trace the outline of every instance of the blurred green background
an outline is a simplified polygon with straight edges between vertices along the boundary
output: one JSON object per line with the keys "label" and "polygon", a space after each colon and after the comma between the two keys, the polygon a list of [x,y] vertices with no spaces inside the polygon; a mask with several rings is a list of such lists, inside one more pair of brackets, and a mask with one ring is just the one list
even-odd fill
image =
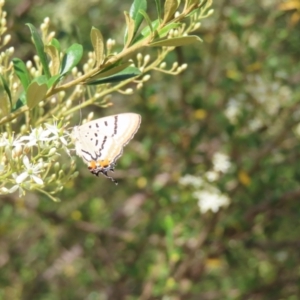
{"label": "blurred green background", "polygon": [[[141,128],[119,159],[115,175],[119,182],[118,187],[103,177],[97,178],[91,175],[80,159],[76,161],[81,175],[62,191],[60,204],[53,202],[39,194],[28,194],[21,200],[17,195],[1,196],[0,222],[0,299],[69,299],[108,300],[160,299],[164,300],[193,299],[276,299],[293,300],[300,299],[300,207],[298,203],[300,196],[300,145],[300,109],[300,34],[300,1],[258,0],[222,0],[213,2],[214,14],[204,21],[196,33],[204,42],[176,49],[166,60],[169,67],[173,62],[188,63],[188,69],[175,77],[156,72],[151,73],[151,78],[138,93],[129,96],[112,94],[113,107],[105,109],[90,106],[82,111],[83,117],[93,110],[96,117],[130,111],[140,113],[142,117]],[[37,27],[48,15],[59,40],[67,46],[74,42],[83,43],[86,54],[91,48],[89,34],[91,26],[99,27],[105,39],[114,38],[118,44],[122,44],[125,25],[123,11],[130,9],[131,1],[91,0],[79,1],[11,0],[6,3],[9,32],[13,37],[11,45],[15,47],[15,56],[25,59],[32,58],[33,49],[28,28],[23,24],[30,22]],[[197,195],[204,190],[203,185],[225,196],[230,205],[203,212]],[[229,166],[217,172],[214,157],[218,152],[229,156],[222,162]],[[155,16],[154,2],[148,0],[149,14]],[[78,124],[80,116],[74,116],[74,125]],[[150,49],[145,49],[143,54],[151,54]],[[70,163],[67,156],[63,162]]]}

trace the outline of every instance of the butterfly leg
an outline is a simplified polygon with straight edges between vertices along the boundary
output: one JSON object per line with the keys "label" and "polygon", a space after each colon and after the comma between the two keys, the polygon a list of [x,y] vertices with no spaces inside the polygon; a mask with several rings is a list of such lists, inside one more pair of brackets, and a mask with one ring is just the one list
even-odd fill
{"label": "butterfly leg", "polygon": [[104,176],[108,178],[117,185],[118,185],[118,182],[112,177],[108,175],[107,171],[101,171],[101,172]]}

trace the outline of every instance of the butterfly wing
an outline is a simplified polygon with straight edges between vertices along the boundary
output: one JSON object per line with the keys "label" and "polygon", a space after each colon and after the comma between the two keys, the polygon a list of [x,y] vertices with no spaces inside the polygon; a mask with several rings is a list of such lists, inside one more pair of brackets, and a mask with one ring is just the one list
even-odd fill
{"label": "butterfly wing", "polygon": [[133,113],[123,113],[102,118],[92,121],[80,126],[80,130],[85,132],[86,131],[95,130],[103,135],[115,139],[117,143],[121,144],[124,146],[132,139],[134,135],[137,131],[140,125],[141,121],[141,116],[137,114]]}
{"label": "butterfly wing", "polygon": [[76,153],[80,156],[87,162],[102,160],[113,164],[121,155],[123,151],[123,147],[131,140],[139,128],[141,120],[141,116],[134,113],[124,113],[106,117],[92,121],[80,126],[74,127],[73,134],[76,141]]}
{"label": "butterfly wing", "polygon": [[100,160],[113,161],[115,156],[117,156],[120,151],[119,147],[115,143],[113,139],[99,133],[93,132],[89,132],[81,131],[79,127],[76,135],[80,138],[76,142],[76,151],[77,155],[81,156],[86,163],[92,162],[92,161],[96,162]]}

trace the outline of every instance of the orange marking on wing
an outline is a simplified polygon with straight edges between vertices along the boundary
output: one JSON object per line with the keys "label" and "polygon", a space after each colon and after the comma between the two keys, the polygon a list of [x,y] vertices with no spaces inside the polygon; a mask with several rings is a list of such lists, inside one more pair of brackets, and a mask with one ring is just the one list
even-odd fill
{"label": "orange marking on wing", "polygon": [[98,163],[102,168],[103,166],[103,168],[108,166],[110,163],[111,162],[107,159],[103,159],[105,160],[99,160]]}
{"label": "orange marking on wing", "polygon": [[96,162],[94,161],[90,161],[92,162],[89,162],[88,168],[91,169],[95,169],[96,167]]}

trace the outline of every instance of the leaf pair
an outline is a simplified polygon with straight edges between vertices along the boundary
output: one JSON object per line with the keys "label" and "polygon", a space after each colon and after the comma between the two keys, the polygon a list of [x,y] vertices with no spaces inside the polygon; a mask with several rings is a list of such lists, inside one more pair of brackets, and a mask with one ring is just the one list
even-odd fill
{"label": "leaf pair", "polygon": [[[78,44],[74,44],[67,49],[61,63],[59,58],[60,54],[60,43],[55,39],[52,40],[50,45],[45,46],[36,28],[31,24],[27,24],[31,32],[32,39],[42,66],[43,74],[37,77],[32,78],[29,73],[24,62],[18,58],[14,58],[13,61],[15,72],[21,83],[24,89],[24,92],[17,101],[15,106],[12,109],[12,111],[16,110],[26,104],[30,109],[36,106],[41,101],[44,99],[47,93],[48,89],[54,86],[67,74],[71,71],[73,67],[77,65],[81,59],[83,54],[83,47]],[[54,73],[51,75],[47,53],[50,57],[52,62],[52,69]]]}

